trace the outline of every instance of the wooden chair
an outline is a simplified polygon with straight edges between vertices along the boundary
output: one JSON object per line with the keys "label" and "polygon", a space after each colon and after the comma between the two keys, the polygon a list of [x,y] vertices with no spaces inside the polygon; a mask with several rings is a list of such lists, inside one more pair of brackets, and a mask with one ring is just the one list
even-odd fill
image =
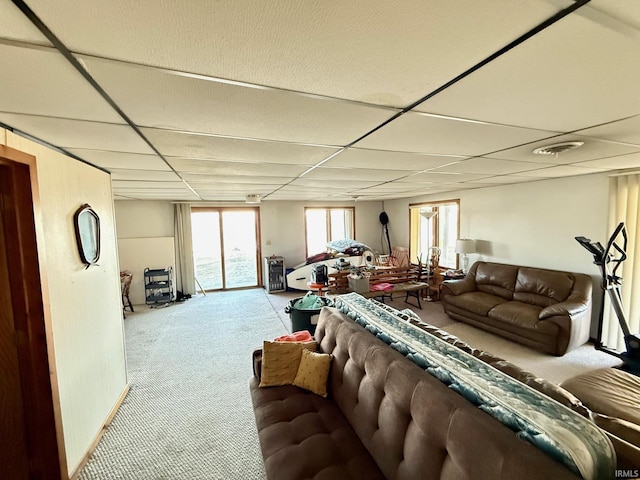
{"label": "wooden chair", "polygon": [[389,266],[400,267],[405,267],[410,265],[409,254],[409,249],[405,247],[393,247],[391,254],[389,257],[388,264]]}
{"label": "wooden chair", "polygon": [[134,312],[134,309],[129,297],[129,293],[132,276],[132,271],[126,270],[120,272],[121,289],[122,295],[123,315],[127,306],[131,312]]}

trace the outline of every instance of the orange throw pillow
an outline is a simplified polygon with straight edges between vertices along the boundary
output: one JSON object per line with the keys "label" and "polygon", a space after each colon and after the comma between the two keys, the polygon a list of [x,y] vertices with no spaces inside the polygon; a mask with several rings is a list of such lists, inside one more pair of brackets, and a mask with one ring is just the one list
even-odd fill
{"label": "orange throw pillow", "polygon": [[294,332],[294,333],[287,335],[280,336],[274,339],[275,342],[307,342],[314,341],[314,339],[308,330],[304,330],[302,331]]}

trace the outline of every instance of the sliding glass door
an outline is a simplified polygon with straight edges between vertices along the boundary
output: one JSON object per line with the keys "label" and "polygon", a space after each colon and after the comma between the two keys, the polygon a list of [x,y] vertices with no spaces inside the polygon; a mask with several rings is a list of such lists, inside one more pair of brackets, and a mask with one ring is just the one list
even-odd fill
{"label": "sliding glass door", "polygon": [[205,290],[227,289],[258,286],[259,282],[258,209],[254,208],[239,209],[225,208],[192,208],[192,229],[195,277],[200,287]]}

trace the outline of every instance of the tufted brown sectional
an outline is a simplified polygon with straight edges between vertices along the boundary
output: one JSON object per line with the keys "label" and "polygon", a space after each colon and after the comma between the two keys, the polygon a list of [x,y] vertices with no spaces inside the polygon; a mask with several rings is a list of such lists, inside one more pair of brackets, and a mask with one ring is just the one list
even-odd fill
{"label": "tufted brown sectional", "polygon": [[320,479],[459,479],[490,480],[563,479],[578,478],[562,465],[519,438],[511,431],[335,309],[326,306],[321,313],[315,335],[320,351],[334,355],[329,380],[329,397],[323,398],[293,386],[259,388],[260,351],[254,353],[254,376],[250,385],[259,437],[268,478],[273,480]]}

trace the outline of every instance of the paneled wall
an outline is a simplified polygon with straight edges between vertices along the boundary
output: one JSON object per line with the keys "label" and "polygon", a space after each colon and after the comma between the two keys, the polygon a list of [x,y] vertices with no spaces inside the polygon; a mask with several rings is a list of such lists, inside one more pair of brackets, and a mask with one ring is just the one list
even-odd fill
{"label": "paneled wall", "polygon": [[[43,237],[37,239],[39,252],[44,256],[44,276],[50,302],[51,336],[55,353],[55,364],[51,367],[56,369],[65,446],[69,473],[74,471],[92,445],[127,385],[114,214],[110,178],[108,174],[4,130],[0,140],[8,146],[36,156]],[[76,245],[73,214],[82,203],[88,203],[99,215],[101,222],[101,254],[97,265],[86,269],[81,262]]]}

